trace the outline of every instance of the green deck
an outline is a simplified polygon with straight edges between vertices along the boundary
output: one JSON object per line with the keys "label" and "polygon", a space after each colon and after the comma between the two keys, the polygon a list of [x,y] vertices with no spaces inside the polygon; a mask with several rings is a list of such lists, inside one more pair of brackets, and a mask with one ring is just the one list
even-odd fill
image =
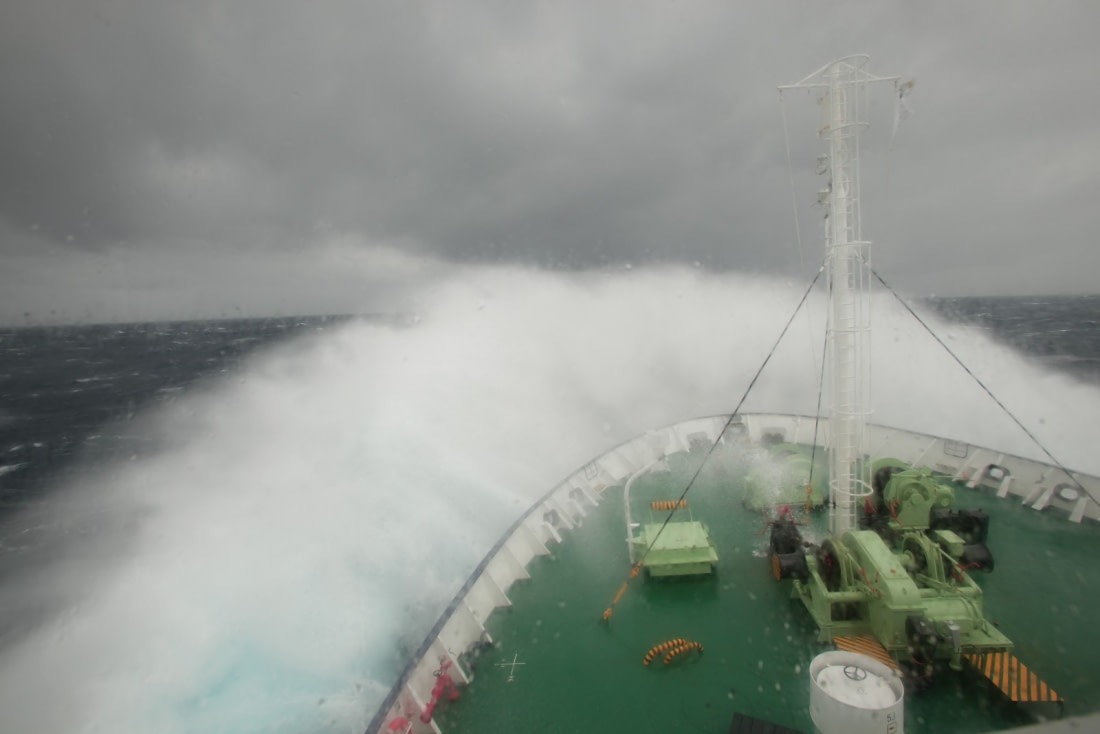
{"label": "green deck", "polygon": [[[704,470],[690,496],[693,517],[705,520],[721,559],[713,576],[633,580],[608,623],[600,619],[630,571],[619,487],[609,490],[603,503],[547,557],[538,558],[530,565],[531,580],[519,583],[508,592],[514,606],[494,612],[487,625],[495,645],[474,662],[474,680],[458,701],[442,704],[435,714],[443,732],[727,731],[736,711],[811,733],[807,669],[812,657],[828,648],[815,642],[816,630],[806,610],[790,597],[790,585],[771,579],[763,517],[740,506],[739,491],[719,493],[740,474],[728,460]],[[1092,621],[1100,599],[1100,534],[1095,526],[1074,525],[1054,513],[1040,513],[982,491],[959,487],[957,507],[982,506],[991,516],[990,544],[998,565],[993,575],[978,574],[988,613],[1016,644],[1016,655],[1067,700],[1066,714],[1076,715],[1100,710],[1100,630]],[[1032,714],[1008,702],[980,676],[966,670],[941,676],[933,691],[906,695],[906,731],[945,734],[990,731],[1031,722]],[[637,502],[679,494],[701,457],[697,454],[671,458],[672,474],[641,477],[632,487]],[[659,655],[649,667],[641,664],[649,648],[676,637],[699,641],[706,652],[685,654],[666,667]]]}

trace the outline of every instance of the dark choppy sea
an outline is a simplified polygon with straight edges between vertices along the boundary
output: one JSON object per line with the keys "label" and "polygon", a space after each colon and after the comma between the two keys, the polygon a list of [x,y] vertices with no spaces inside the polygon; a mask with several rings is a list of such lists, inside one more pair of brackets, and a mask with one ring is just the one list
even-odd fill
{"label": "dark choppy sea", "polygon": [[1012,347],[1029,358],[1094,384],[1100,384],[1100,295],[1067,297],[982,297],[932,299],[925,304],[943,317],[975,326],[988,332],[997,340]]}
{"label": "dark choppy sea", "polygon": [[173,401],[190,386],[202,380],[230,372],[254,350],[305,333],[322,331],[343,321],[346,317],[282,317],[272,318],[24,328],[0,330],[0,517],[32,503],[80,460],[93,464],[141,455],[150,448],[150,437],[132,429],[131,418],[152,405]]}

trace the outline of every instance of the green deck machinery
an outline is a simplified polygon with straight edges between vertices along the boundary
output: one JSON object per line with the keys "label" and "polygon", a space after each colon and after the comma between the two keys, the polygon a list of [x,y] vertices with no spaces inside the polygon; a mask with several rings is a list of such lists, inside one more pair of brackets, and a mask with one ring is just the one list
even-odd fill
{"label": "green deck machinery", "polygon": [[1013,645],[983,614],[981,589],[968,574],[973,569],[992,570],[993,559],[985,543],[989,518],[979,510],[953,511],[954,490],[936,480],[929,469],[913,469],[894,459],[882,459],[871,467],[873,493],[866,499],[859,528],[814,544],[807,543],[789,515],[772,523],[770,542],[773,573],[777,579],[794,578],[793,597],[801,600],[817,624],[821,641],[858,636],[873,636],[895,660],[909,663],[919,670],[930,670],[936,660],[947,660],[952,668],[960,669],[964,655],[1012,650]]}

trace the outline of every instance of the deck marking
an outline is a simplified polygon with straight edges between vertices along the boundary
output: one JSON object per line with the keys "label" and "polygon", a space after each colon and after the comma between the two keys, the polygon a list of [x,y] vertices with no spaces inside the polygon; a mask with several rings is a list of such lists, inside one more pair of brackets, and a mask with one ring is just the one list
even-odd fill
{"label": "deck marking", "polygon": [[896,671],[901,672],[899,665],[877,639],[871,636],[846,636],[833,637],[833,643],[838,649],[863,654],[881,662]]}
{"label": "deck marking", "polygon": [[512,662],[498,663],[496,667],[506,667],[510,668],[509,675],[506,682],[513,682],[515,678],[514,674],[515,672],[515,667],[525,665],[523,662],[518,662],[518,653],[516,653]]}
{"label": "deck marking", "polygon": [[1060,696],[1032,671],[1021,662],[1009,651],[964,654],[964,658],[980,673],[986,677],[1014,702],[1022,703],[1039,702],[1061,702]]}

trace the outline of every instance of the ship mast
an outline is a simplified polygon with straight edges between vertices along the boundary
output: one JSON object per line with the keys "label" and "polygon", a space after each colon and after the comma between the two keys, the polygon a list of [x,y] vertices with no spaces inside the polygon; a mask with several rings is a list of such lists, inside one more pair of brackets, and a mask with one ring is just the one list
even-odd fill
{"label": "ship mast", "polygon": [[822,123],[817,135],[828,142],[828,154],[819,159],[818,172],[827,176],[827,186],[819,193],[818,202],[826,206],[825,223],[826,261],[830,299],[829,326],[827,336],[830,371],[829,389],[830,409],[829,431],[830,483],[830,533],[838,536],[854,527],[858,502],[871,493],[869,462],[864,460],[864,438],[866,419],[870,412],[870,242],[863,240],[861,226],[859,163],[859,137],[867,123],[863,118],[867,97],[867,85],[872,82],[897,81],[897,77],[875,77],[867,71],[869,56],[857,55],[835,60],[794,85],[781,86],[779,90],[804,89],[817,91],[822,109]]}

